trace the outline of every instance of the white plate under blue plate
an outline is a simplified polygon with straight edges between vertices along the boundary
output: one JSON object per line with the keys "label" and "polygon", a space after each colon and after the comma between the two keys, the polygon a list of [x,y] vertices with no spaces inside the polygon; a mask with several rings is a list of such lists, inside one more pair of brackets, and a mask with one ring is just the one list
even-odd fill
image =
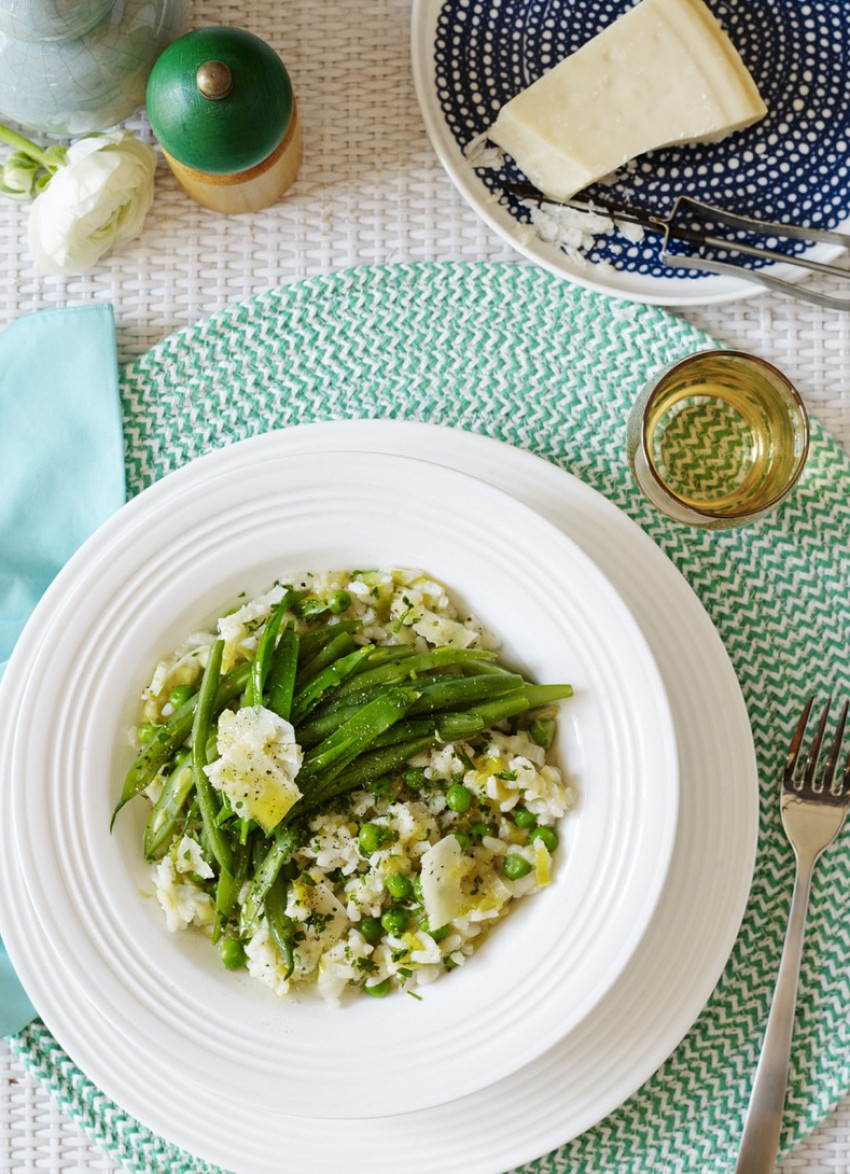
{"label": "white plate under blue plate", "polygon": [[[740,279],[671,267],[660,262],[660,236],[649,234],[636,243],[617,232],[601,237],[577,259],[557,243],[546,243],[529,222],[529,204],[502,193],[503,185],[524,178],[509,158],[499,167],[473,169],[463,150],[486,131],[503,104],[633,6],[632,0],[414,0],[412,15],[412,59],[419,103],[433,146],[456,186],[485,222],[518,251],[553,272],[585,286],[638,301],[677,305],[728,301],[758,293],[761,287]],[[716,206],[764,220],[828,229],[845,229],[850,215],[850,173],[847,145],[850,134],[850,91],[845,83],[850,69],[850,6],[840,3],[803,4],[790,0],[754,5],[745,0],[706,0],[744,58],[769,109],[766,119],[717,143],[668,148],[645,155],[620,171],[616,182],[588,190],[668,215],[675,195],[686,194]],[[771,264],[771,276],[798,282],[804,274],[790,265]],[[808,246],[807,258],[825,261],[839,254],[837,246]],[[785,244],[780,247],[798,253],[807,246]]]}
{"label": "white plate under blue plate", "polygon": [[[723,643],[691,588],[653,542],[617,508],[577,479],[526,452],[462,431],[394,421],[345,421],[286,429],[273,440],[279,454],[394,453],[459,469],[505,489],[575,538],[619,591],[648,640],[670,699],[680,760],[680,808],[673,859],[659,905],[631,961],[611,991],[575,1031],[512,1076],[460,1100],[416,1113],[357,1119],[341,1116],[320,1122],[292,1114],[282,1099],[271,1115],[235,1081],[226,1088],[226,1105],[206,1094],[199,1080],[154,1040],[143,1049],[109,1022],[84,989],[55,975],[54,942],[41,929],[24,880],[27,870],[13,838],[0,855],[0,907],[16,965],[28,984],[51,997],[49,1024],[71,1055],[101,1089],[155,1132],[239,1174],[279,1172],[282,1154],[288,1168],[322,1174],[391,1174],[401,1168],[412,1174],[494,1174],[525,1162],[587,1129],[632,1093],[675,1047],[706,1002],[728,957],[746,905],[755,855],[758,803],[754,752],[746,708]],[[24,689],[3,691],[4,716],[9,725],[24,724]],[[11,787],[0,788],[0,832],[12,826]],[[10,777],[12,739],[0,739],[0,776]],[[367,1054],[362,1070],[373,1070]]]}

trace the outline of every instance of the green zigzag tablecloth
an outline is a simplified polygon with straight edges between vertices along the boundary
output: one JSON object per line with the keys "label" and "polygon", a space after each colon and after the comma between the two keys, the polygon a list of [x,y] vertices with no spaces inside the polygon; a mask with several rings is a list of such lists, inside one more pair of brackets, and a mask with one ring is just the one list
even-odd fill
{"label": "green zigzag tablecloth", "polygon": [[[847,692],[850,639],[849,472],[845,453],[816,424],[805,478],[780,512],[752,527],[717,534],[676,527],[654,512],[635,491],[623,459],[625,419],[635,391],[662,364],[713,342],[690,324],[657,308],[614,301],[570,286],[537,269],[516,265],[418,264],[358,269],[308,280],[250,299],[168,338],[122,373],[129,490],[136,493],[167,472],[214,448],[268,429],[321,420],[366,417],[415,419],[473,430],[528,449],[576,474],[627,512],[650,534],[690,581],[719,630],[734,663],[751,716],[762,782],[759,858],[744,923],[727,968],[709,1004],[677,1051],[632,1099],[593,1130],[523,1168],[528,1172],[651,1174],[724,1170],[728,1152],[718,1141],[743,1116],[778,962],[793,874],[793,860],[779,823],[775,790],[788,731],[808,692]],[[807,1134],[850,1088],[850,935],[846,913],[850,873],[850,840],[846,837],[820,865],[810,917],[790,1084],[785,1151]],[[129,1169],[188,1173],[209,1168],[154,1137],[103,1096],[74,1066],[38,1022],[14,1040],[15,1051],[84,1128]]]}

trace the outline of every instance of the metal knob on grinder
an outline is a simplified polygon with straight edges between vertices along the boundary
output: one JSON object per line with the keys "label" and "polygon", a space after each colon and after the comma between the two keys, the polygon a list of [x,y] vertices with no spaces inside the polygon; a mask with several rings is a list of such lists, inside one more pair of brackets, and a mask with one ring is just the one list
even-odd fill
{"label": "metal knob on grinder", "polygon": [[186,191],[203,206],[226,214],[258,211],[276,202],[296,179],[304,148],[290,77],[279,55],[257,36],[243,29],[218,26],[193,31],[175,41],[154,64],[147,86],[147,110],[152,129],[175,176]]}

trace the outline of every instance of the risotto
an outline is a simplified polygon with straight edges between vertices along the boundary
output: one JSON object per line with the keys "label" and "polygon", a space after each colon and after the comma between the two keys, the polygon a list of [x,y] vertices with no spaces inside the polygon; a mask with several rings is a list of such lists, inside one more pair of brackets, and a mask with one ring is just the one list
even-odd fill
{"label": "risotto", "polygon": [[140,793],[152,804],[142,847],[151,864],[153,890],[169,930],[207,933],[227,968],[243,968],[281,997],[310,989],[336,1005],[355,992],[375,996],[422,987],[465,963],[516,901],[551,883],[558,845],[557,824],[574,804],[574,791],[551,758],[557,702],[571,694],[569,685],[536,685],[498,661],[498,639],[450,599],[444,586],[420,570],[398,569],[299,575],[235,606],[208,630],[197,632],[157,665],[142,697],[136,758],[115,811]]}

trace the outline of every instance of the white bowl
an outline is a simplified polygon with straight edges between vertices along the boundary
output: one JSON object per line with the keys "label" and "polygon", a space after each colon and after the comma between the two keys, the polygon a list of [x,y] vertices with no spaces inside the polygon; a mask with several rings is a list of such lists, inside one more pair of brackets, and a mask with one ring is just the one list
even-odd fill
{"label": "white bowl", "polygon": [[[385,1116],[443,1103],[482,1088],[529,1063],[582,1021],[609,990],[639,944],[662,889],[675,836],[678,786],[673,728],[663,686],[643,636],[620,598],[590,560],[557,529],[515,500],[471,477],[413,458],[348,452],[281,457],[268,435],[219,451],[167,477],[123,508],[67,565],[38,607],[6,673],[1,690],[23,690],[10,779],[15,841],[41,931],[54,943],[55,975],[41,977],[37,1009],[62,1043],[62,1015],[52,1015],[51,988],[70,977],[140,1052],[168,1056],[176,1080],[188,1075],[203,1092],[217,1098],[234,1082],[261,1110],[327,1118]],[[467,965],[423,989],[421,1002],[402,995],[333,1010],[313,999],[280,1001],[248,975],[225,971],[202,935],[167,933],[140,849],[144,804],[130,803],[109,834],[109,817],[132,753],[126,732],[136,719],[138,694],[159,657],[212,618],[240,591],[258,592],[286,573],[358,566],[420,565],[436,576],[504,641],[502,655],[541,682],[571,681],[576,697],[563,704],[557,749],[563,766],[581,794],[579,809],[564,819],[554,883],[516,908]],[[87,1058],[78,1045],[72,1057],[84,1071]]]}

